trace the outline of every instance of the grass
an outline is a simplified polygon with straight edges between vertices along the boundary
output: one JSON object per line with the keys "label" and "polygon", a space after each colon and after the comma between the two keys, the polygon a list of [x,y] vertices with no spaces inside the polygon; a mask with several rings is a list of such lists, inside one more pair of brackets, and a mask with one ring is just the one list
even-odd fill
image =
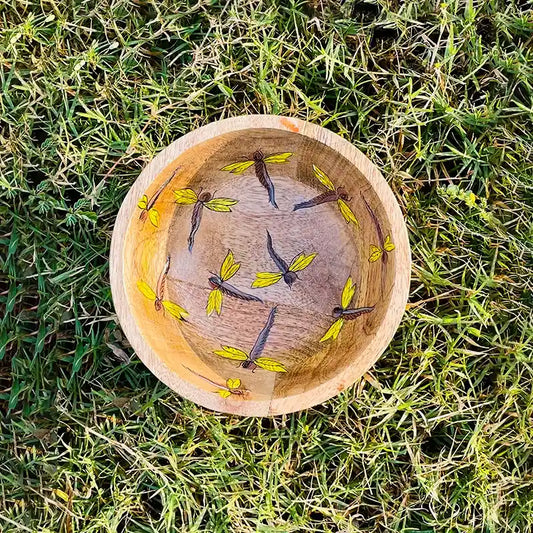
{"label": "grass", "polygon": [[[533,532],[532,331],[533,19],[531,2],[514,0],[416,1],[172,1],[131,0],[70,2],[0,1],[0,316],[0,531],[5,532],[383,532]],[[108,255],[113,223],[123,197],[143,167],[160,149],[191,129],[224,117],[257,112],[294,115],[325,126],[351,141],[382,169],[403,208],[410,232],[413,260],[410,304],[392,345],[365,379],[322,406],[294,415],[270,419],[247,419],[210,413],[182,399],[159,383],[132,353],[116,322],[108,281]]]}

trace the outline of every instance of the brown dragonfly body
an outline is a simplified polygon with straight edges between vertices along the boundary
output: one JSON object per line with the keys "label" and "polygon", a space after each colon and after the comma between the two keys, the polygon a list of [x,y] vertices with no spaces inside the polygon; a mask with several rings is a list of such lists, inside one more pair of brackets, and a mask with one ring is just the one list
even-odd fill
{"label": "brown dragonfly body", "polygon": [[168,273],[170,266],[170,256],[168,256],[164,267],[162,271],[159,276],[156,287],[156,298],[154,301],[154,306],[157,312],[163,308],[163,304],[162,304],[165,286]]}
{"label": "brown dragonfly body", "polygon": [[149,200],[146,194],[142,196],[137,205],[141,210],[139,217],[143,223],[149,218],[151,222],[155,227],[159,226],[160,215],[158,210],[154,206],[163,191],[179,170],[179,166],[157,190],[153,196]]}
{"label": "brown dragonfly body", "polygon": [[275,200],[275,191],[274,186],[268,172],[264,154],[261,150],[256,150],[253,155],[254,167],[256,175],[259,181],[263,187],[268,191],[269,201],[274,207],[279,209],[277,204]]}
{"label": "brown dragonfly body", "polygon": [[270,312],[267,321],[265,325],[259,334],[249,354],[248,359],[241,363],[242,368],[248,369],[254,371],[258,366],[255,362],[261,355],[264,349],[267,340],[273,325],[275,316],[277,311],[277,307],[273,307]]}
{"label": "brown dragonfly body", "polygon": [[354,320],[361,315],[369,313],[373,311],[375,307],[374,306],[355,308],[350,308],[349,306],[353,299],[357,288],[350,275],[347,280],[343,289],[341,299],[341,305],[336,306],[333,308],[332,315],[335,320],[320,340],[320,343],[330,339],[336,340],[345,322]]}
{"label": "brown dragonfly body", "polygon": [[369,262],[373,263],[380,260],[381,266],[381,292],[384,293],[385,289],[385,270],[389,259],[387,255],[395,249],[395,246],[392,241],[389,233],[385,236],[378,218],[369,203],[363,195],[361,195],[363,201],[369,214],[375,228],[378,240],[377,244],[370,244]]}
{"label": "brown dragonfly body", "polygon": [[164,299],[165,286],[170,266],[170,256],[168,256],[163,269],[158,278],[155,291],[144,281],[140,279],[137,283],[137,286],[140,291],[145,297],[154,302],[154,307],[157,312],[159,312],[164,309],[173,317],[179,320],[186,321],[186,317],[190,314],[186,310],[177,304],[169,300]]}
{"label": "brown dragonfly body", "polygon": [[[374,224],[378,238],[379,245],[383,249],[385,240],[381,225],[376,215],[364,196],[361,195],[366,208]],[[388,257],[386,253],[383,253],[381,256],[382,264],[386,264],[388,260]]]}
{"label": "brown dragonfly body", "polygon": [[263,187],[267,190],[269,198],[269,203],[278,208],[275,198],[275,192],[274,185],[270,177],[268,170],[267,165],[272,164],[277,164],[286,163],[289,157],[294,153],[288,152],[265,156],[262,150],[256,150],[253,154],[251,160],[237,162],[224,166],[221,170],[230,172],[234,174],[241,174],[253,165],[256,176]]}
{"label": "brown dragonfly body", "polygon": [[156,202],[163,191],[170,182],[174,177],[178,170],[173,172],[165,182],[160,186],[156,192],[150,199],[144,209],[142,209],[139,217],[143,222],[147,219],[149,212],[154,206],[155,202]]}
{"label": "brown dragonfly body", "polygon": [[272,238],[270,234],[267,229],[267,250],[271,258],[276,265],[279,269],[282,275],[284,282],[291,288],[293,283],[298,279],[296,272],[289,271],[289,266],[286,261],[281,258],[278,253],[274,250],[273,245]]}
{"label": "brown dragonfly body", "polygon": [[188,239],[188,250],[192,252],[195,236],[199,228],[202,217],[204,207],[212,211],[219,212],[231,212],[231,206],[235,205],[238,201],[230,198],[215,198],[213,194],[209,192],[200,190],[198,194],[193,190],[189,188],[174,190],[177,204],[186,205],[194,205],[191,220],[191,230]]}
{"label": "brown dragonfly body", "polygon": [[332,316],[337,319],[342,318],[346,320],[353,320],[362,315],[368,313],[372,312],[374,310],[374,306],[370,307],[352,308],[343,309],[341,306],[336,306],[333,310]]}
{"label": "brown dragonfly body", "polygon": [[243,396],[250,391],[246,390],[248,389],[231,388],[226,385],[222,385],[206,377],[184,365],[182,365],[184,368],[204,381],[218,388],[229,392],[234,395]]}
{"label": "brown dragonfly body", "polygon": [[299,278],[296,272],[300,271],[309,266],[316,256],[317,252],[307,255],[302,252],[295,257],[289,265],[274,249],[271,234],[267,231],[267,249],[271,258],[278,269],[278,272],[257,272],[256,279],[252,284],[252,288],[263,288],[274,284],[283,279],[286,284],[291,288],[293,283]]}
{"label": "brown dragonfly body", "polygon": [[222,349],[213,351],[215,354],[225,358],[240,361],[240,366],[253,372],[258,367],[269,371],[278,372],[288,372],[284,364],[270,358],[262,356],[265,346],[274,323],[274,319],[277,311],[277,307],[273,307],[270,311],[266,322],[249,353],[237,348],[229,346],[222,346]]}
{"label": "brown dragonfly body", "polygon": [[343,186],[335,186],[325,172],[315,165],[313,165],[314,176],[327,190],[311,199],[294,205],[293,210],[294,211],[306,208],[311,208],[318,205],[329,202],[336,202],[343,217],[347,223],[351,223],[358,227],[358,222],[356,217],[348,203],[351,199],[346,190]]}
{"label": "brown dragonfly body", "polygon": [[293,207],[293,211],[313,207],[325,203],[338,201],[339,199],[347,202],[351,199],[346,191],[344,187],[340,186],[334,190],[328,190],[307,201],[302,202],[297,204]]}
{"label": "brown dragonfly body", "polygon": [[246,301],[254,301],[258,302],[263,303],[263,302],[259,297],[243,292],[227,282],[222,280],[220,276],[214,274],[208,279],[210,286],[214,289],[220,289],[222,293],[230,297]]}
{"label": "brown dragonfly body", "polygon": [[189,251],[193,251],[192,250],[194,243],[195,236],[199,228],[203,212],[204,204],[212,199],[212,194],[208,192],[203,192],[198,195],[198,200],[194,206],[191,218],[191,230],[188,239],[188,243]]}

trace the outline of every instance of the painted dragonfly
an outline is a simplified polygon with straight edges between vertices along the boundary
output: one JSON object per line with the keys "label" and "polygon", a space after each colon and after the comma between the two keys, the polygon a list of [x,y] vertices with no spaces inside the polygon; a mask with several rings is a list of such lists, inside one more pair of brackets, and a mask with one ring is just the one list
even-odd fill
{"label": "painted dragonfly", "polygon": [[256,296],[245,293],[227,282],[230,279],[236,274],[240,267],[240,263],[235,263],[233,253],[229,250],[221,266],[219,275],[213,274],[209,279],[209,283],[212,289],[209,295],[206,310],[207,316],[209,316],[214,312],[220,315],[222,307],[222,303],[223,295],[247,301],[254,301],[262,303],[262,300]]}
{"label": "painted dragonfly", "polygon": [[295,257],[289,265],[276,253],[273,247],[272,239],[270,234],[267,230],[267,248],[269,255],[280,271],[281,272],[257,272],[256,279],[252,284],[252,288],[260,288],[272,285],[283,279],[290,289],[295,281],[299,279],[296,273],[308,267],[317,255],[317,252],[307,255],[302,252]]}
{"label": "painted dragonfly", "polygon": [[234,174],[241,174],[247,170],[250,166],[254,165],[255,174],[262,186],[268,191],[269,201],[275,208],[278,208],[275,198],[275,190],[267,168],[267,164],[278,163],[286,163],[289,157],[293,155],[293,152],[288,152],[275,154],[265,157],[261,150],[258,150],[253,153],[253,159],[241,162],[232,163],[222,168],[221,170],[230,172]]}
{"label": "painted dragonfly", "polygon": [[225,358],[240,361],[242,367],[254,371],[258,367],[269,371],[278,372],[287,372],[285,366],[281,363],[270,358],[264,357],[260,357],[263,351],[274,322],[274,318],[277,311],[277,307],[273,307],[270,312],[266,323],[257,338],[254,345],[249,353],[233,347],[227,346],[222,346],[222,349],[214,351],[215,354]]}
{"label": "painted dragonfly", "polygon": [[356,226],[358,226],[358,222],[353,212],[347,203],[351,199],[343,186],[336,187],[325,173],[315,165],[313,166],[314,175],[328,190],[307,201],[296,204],[293,208],[294,211],[306,208],[310,208],[327,202],[332,202],[336,201],[340,211],[347,223],[352,223]]}
{"label": "painted dragonfly", "polygon": [[243,396],[250,391],[240,388],[241,384],[241,380],[238,378],[231,378],[227,379],[225,385],[221,385],[217,382],[213,381],[208,378],[189,368],[184,365],[181,365],[185,368],[190,372],[206,382],[218,388],[217,393],[223,398],[227,398],[232,395]]}
{"label": "painted dragonfly", "polygon": [[154,227],[159,227],[160,215],[158,211],[154,206],[160,195],[179,170],[178,167],[171,175],[158,189],[153,196],[149,200],[145,193],[136,205],[141,209],[140,217],[139,215],[140,220],[144,222],[148,218]]}
{"label": "painted dragonfly", "polygon": [[170,266],[170,256],[168,256],[164,267],[158,278],[155,292],[146,282],[140,280],[137,282],[137,286],[141,293],[150,300],[155,302],[154,303],[155,310],[159,312],[164,308],[170,315],[179,320],[184,320],[189,314],[184,308],[172,302],[163,299],[167,276]]}
{"label": "painted dragonfly", "polygon": [[204,207],[212,211],[219,212],[231,212],[231,206],[235,205],[238,201],[230,198],[214,198],[210,192],[205,191],[198,194],[190,188],[185,188],[174,191],[176,204],[187,205],[194,205],[191,221],[191,230],[188,239],[188,243],[189,251],[192,252],[195,236],[199,228]]}
{"label": "painted dragonfly", "polygon": [[362,195],[362,198],[373,222],[378,236],[379,246],[372,244],[370,245],[369,262],[376,262],[381,258],[384,264],[387,260],[387,253],[391,252],[395,249],[395,245],[392,242],[390,234],[384,235],[378,219],[373,210],[365,198]]}
{"label": "painted dragonfly", "polygon": [[355,283],[354,285],[350,276],[346,282],[342,292],[341,301],[341,306],[336,306],[333,310],[332,316],[336,319],[321,339],[320,342],[337,338],[346,320],[353,320],[362,315],[363,314],[369,313],[374,310],[374,307],[348,308],[351,302],[355,293]]}

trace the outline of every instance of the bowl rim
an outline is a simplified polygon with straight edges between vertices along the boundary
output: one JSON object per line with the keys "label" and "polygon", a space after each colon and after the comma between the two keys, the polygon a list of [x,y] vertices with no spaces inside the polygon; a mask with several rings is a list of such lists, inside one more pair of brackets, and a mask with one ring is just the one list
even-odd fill
{"label": "bowl rim", "polygon": [[[122,203],[114,225],[111,243],[109,263],[112,298],[120,325],[138,357],[158,379],[183,397],[214,411],[249,416],[270,416],[300,411],[325,402],[353,384],[373,366],[389,345],[402,319],[409,295],[411,262],[411,255],[407,227],[396,197],[378,168],[355,146],[337,134],[321,126],[294,117],[258,114],[238,116],[215,121],[187,133],[163,149],[147,164],[131,187]],[[152,349],[137,328],[137,324],[129,305],[124,280],[124,250],[127,232],[131,217],[136,212],[137,200],[168,165],[183,153],[196,145],[221,135],[251,129],[271,129],[300,134],[328,146],[344,157],[361,171],[386,209],[398,256],[393,289],[390,302],[377,331],[360,356],[363,361],[357,365],[350,365],[327,381],[318,384],[311,389],[291,396],[260,401],[225,400],[216,394],[201,390],[172,371],[166,365]]]}

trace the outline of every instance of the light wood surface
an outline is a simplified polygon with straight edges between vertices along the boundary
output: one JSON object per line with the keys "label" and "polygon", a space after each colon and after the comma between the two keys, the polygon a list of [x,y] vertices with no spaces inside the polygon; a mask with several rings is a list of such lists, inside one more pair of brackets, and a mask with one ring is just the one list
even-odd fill
{"label": "light wood surface", "polygon": [[[403,314],[409,291],[410,253],[406,228],[399,206],[379,170],[350,143],[324,128],[289,117],[257,115],[222,120],[191,132],[161,151],[139,176],[120,208],[113,235],[110,262],[112,294],[121,326],[139,357],[157,377],[182,396],[214,410],[245,415],[265,416],[291,412],[317,405],[351,385],[375,363],[393,337]],[[242,300],[223,295],[221,315],[207,316],[206,307],[212,287],[207,279],[218,273],[229,249],[241,267],[228,282],[245,293],[261,298],[262,302]],[[251,288],[258,272],[279,272],[267,249],[267,231],[271,234],[274,250],[289,264],[298,253],[317,254],[290,288],[282,279],[269,287]],[[177,204],[175,192],[184,189],[239,201],[230,207],[231,212],[216,212],[204,206],[191,252],[187,246],[194,204]],[[287,372],[276,372],[258,366],[253,371],[240,365],[241,361],[228,359],[214,353],[227,345],[249,354],[274,307],[276,312],[260,357],[280,363]],[[316,177],[314,166],[324,172],[336,187],[344,187],[359,225],[346,222],[336,201],[293,211],[294,205],[308,200],[328,190]],[[292,153],[283,163],[265,163],[275,191],[276,210],[252,165],[239,175],[221,169],[232,163],[249,160],[259,148],[267,159],[271,154]],[[332,310],[341,304],[342,291],[350,276],[356,287],[349,308],[375,307],[351,321],[346,319],[337,339],[320,340],[335,321]],[[145,194],[148,202],[172,175],[152,207],[158,214],[143,212],[138,204]],[[228,379],[240,379],[240,387],[224,399],[217,391],[223,391]],[[157,303],[138,287],[141,281],[156,293],[159,279],[162,304]],[[186,321],[177,319],[169,303],[187,310]],[[168,274],[160,279],[169,259]]]}

